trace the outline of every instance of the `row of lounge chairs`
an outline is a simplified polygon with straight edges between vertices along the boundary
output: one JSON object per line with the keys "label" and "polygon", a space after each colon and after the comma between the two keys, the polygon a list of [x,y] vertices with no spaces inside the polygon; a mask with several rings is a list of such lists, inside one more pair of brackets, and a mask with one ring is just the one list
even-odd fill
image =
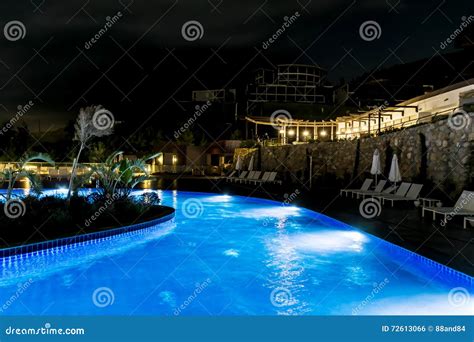
{"label": "row of lounge chairs", "polygon": [[277,172],[264,172],[262,176],[262,171],[242,171],[237,177],[237,171],[233,171],[229,176],[225,178],[227,182],[244,183],[254,184],[261,183],[267,183],[280,184],[283,182],[276,180]]}
{"label": "row of lounge chairs", "polygon": [[[353,199],[355,197],[359,198],[372,197],[379,198],[383,205],[386,201],[391,203],[393,207],[395,201],[416,201],[419,197],[423,184],[415,184],[403,182],[399,187],[391,186],[384,190],[387,180],[380,180],[376,187],[372,190],[368,190],[374,181],[371,179],[366,179],[360,189],[344,189],[340,190],[340,196],[344,195],[348,197],[350,193]],[[474,191],[463,191],[463,192],[453,207],[429,206],[422,205],[422,217],[425,217],[425,212],[431,212],[434,220],[437,214],[442,215],[446,223],[448,217],[460,216],[464,216],[464,228],[466,228],[468,222],[474,222]]]}
{"label": "row of lounge chairs", "polygon": [[423,185],[421,184],[415,184],[403,182],[399,187],[391,186],[384,190],[387,180],[380,180],[374,190],[369,190],[369,188],[372,183],[372,179],[366,179],[360,189],[342,189],[340,192],[341,195],[345,194],[346,198],[351,193],[353,199],[355,195],[357,198],[374,197],[379,198],[384,205],[386,202],[390,202],[394,207],[394,202],[399,201],[414,201],[418,199]]}

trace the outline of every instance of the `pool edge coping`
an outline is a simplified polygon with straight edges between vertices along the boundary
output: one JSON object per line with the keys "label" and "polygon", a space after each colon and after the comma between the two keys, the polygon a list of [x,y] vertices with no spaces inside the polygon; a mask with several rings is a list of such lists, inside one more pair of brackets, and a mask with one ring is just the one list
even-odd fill
{"label": "pool edge coping", "polygon": [[175,216],[176,209],[171,207],[167,207],[173,210],[172,212],[164,216],[152,220],[126,226],[114,228],[102,231],[94,232],[67,237],[24,245],[4,248],[0,249],[0,259],[5,258],[19,256],[54,248],[81,243],[94,240],[98,240],[102,238],[115,236],[148,228],[172,220]]}

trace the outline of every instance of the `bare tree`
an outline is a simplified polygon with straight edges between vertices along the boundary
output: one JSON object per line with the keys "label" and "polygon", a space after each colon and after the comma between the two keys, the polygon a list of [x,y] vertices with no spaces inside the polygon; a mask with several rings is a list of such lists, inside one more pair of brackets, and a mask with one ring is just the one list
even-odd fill
{"label": "bare tree", "polygon": [[88,148],[89,141],[94,137],[106,136],[113,133],[114,118],[111,112],[105,109],[101,106],[89,106],[85,108],[81,108],[75,124],[75,135],[74,140],[79,141],[80,143],[78,152],[74,160],[69,185],[67,198],[69,201],[72,191],[74,178],[75,178],[77,167],[82,151],[86,148]]}

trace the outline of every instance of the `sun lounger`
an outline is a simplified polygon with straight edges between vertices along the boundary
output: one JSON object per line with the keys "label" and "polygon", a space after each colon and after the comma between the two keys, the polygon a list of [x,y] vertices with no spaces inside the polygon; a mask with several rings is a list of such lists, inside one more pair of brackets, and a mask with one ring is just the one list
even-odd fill
{"label": "sun lounger", "polygon": [[248,173],[248,171],[242,171],[242,173],[237,177],[228,178],[230,179],[228,180],[231,182],[235,181],[236,183],[237,181],[246,177]]}
{"label": "sun lounger", "polygon": [[253,182],[255,184],[259,183],[263,183],[267,182],[271,174],[271,172],[264,172],[264,173],[261,179],[255,179],[250,182]]}
{"label": "sun lounger", "polygon": [[367,191],[371,185],[373,181],[372,179],[365,179],[365,180],[360,189],[341,189],[340,192],[341,197],[343,193],[345,193],[347,198],[349,193],[351,193],[354,191]]}
{"label": "sun lounger", "polygon": [[396,201],[414,201],[418,198],[420,193],[423,186],[422,184],[411,184],[411,185],[407,193],[403,196],[397,195],[397,193],[392,195],[385,195],[380,198],[382,198],[382,202],[384,205],[385,201],[390,201],[393,208],[395,200]]}
{"label": "sun lounger", "polygon": [[[411,183],[402,182],[393,195],[392,193],[392,196],[403,197],[406,195],[411,185]],[[389,194],[383,193],[383,192],[380,194],[374,194],[370,196],[380,198],[383,197],[388,197]]]}
{"label": "sun lounger", "polygon": [[469,222],[471,226],[474,225],[474,216],[472,217],[465,217],[464,219],[464,223],[463,228],[466,229],[467,229],[468,225]]}
{"label": "sun lounger", "polygon": [[355,194],[356,195],[358,200],[361,195],[363,199],[368,195],[377,194],[378,194],[382,193],[387,181],[385,180],[380,180],[375,189],[373,190],[365,190],[367,191],[360,190],[356,191],[352,191],[352,196],[353,198]]}
{"label": "sun lounger", "polygon": [[234,179],[234,175],[235,175],[237,171],[233,170],[235,171],[232,171],[229,175],[225,177],[226,182],[230,181],[233,177]]}
{"label": "sun lounger", "polygon": [[258,181],[260,177],[261,173],[261,171],[253,171],[253,174],[248,177],[244,180],[244,183],[250,183]]}
{"label": "sun lounger", "polygon": [[240,182],[238,183],[244,183],[248,180],[253,178],[256,171],[249,171],[249,174],[248,172],[247,177],[239,177],[239,179],[235,180]]}
{"label": "sun lounger", "polygon": [[453,216],[474,216],[474,191],[463,191],[463,192],[453,207],[428,207],[422,206],[422,217],[426,216],[425,215],[425,211],[433,212],[433,218],[434,220],[437,214],[443,215],[445,223],[448,216],[452,217]]}

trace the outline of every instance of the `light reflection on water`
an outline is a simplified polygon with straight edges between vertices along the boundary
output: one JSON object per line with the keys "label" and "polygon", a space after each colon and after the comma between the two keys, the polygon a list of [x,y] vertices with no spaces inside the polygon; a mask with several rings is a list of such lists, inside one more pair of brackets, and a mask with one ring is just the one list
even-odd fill
{"label": "light reflection on water", "polygon": [[[13,303],[4,314],[89,314],[93,315],[118,314],[170,315],[194,293],[197,284],[210,279],[209,285],[180,313],[184,315],[266,315],[351,314],[373,291],[375,285],[388,278],[388,284],[358,310],[356,314],[408,314],[413,313],[436,314],[466,314],[472,311],[472,302],[455,308],[448,302],[448,293],[455,286],[465,287],[472,294],[472,286],[455,277],[448,279],[445,274],[440,275],[427,264],[415,261],[408,264],[387,252],[378,239],[305,209],[283,205],[273,202],[236,196],[170,191],[157,191],[163,203],[177,209],[175,221],[136,234],[115,237],[95,242],[49,250],[34,256],[4,259],[0,263],[0,305],[15,293],[18,283],[31,278],[33,282],[21,297],[21,302]],[[116,302],[103,311],[91,304],[91,294],[97,287],[108,286],[114,291]],[[192,218],[186,217],[181,210],[185,200],[197,199],[202,207],[199,216]],[[418,306],[405,306],[399,303],[406,297]],[[64,196],[65,189],[46,191],[48,195],[55,194]],[[133,192],[138,195],[149,190]]]}

